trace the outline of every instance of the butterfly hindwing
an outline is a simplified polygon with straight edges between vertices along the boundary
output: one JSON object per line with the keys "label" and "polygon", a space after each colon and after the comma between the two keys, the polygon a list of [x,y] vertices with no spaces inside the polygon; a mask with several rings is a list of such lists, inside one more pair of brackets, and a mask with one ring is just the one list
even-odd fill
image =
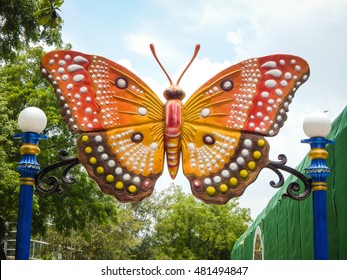
{"label": "butterfly hindwing", "polygon": [[112,61],[105,58],[73,51],[56,51],[46,54],[43,58],[41,64],[43,73],[54,87],[57,96],[61,103],[62,115],[69,126],[70,130],[75,133],[83,133],[78,142],[78,158],[85,166],[89,175],[97,182],[104,192],[115,195],[120,201],[138,201],[151,194],[153,190],[155,182],[162,172],[164,159],[163,132],[163,104],[153,92],[140,78],[124,67]]}
{"label": "butterfly hindwing", "polygon": [[182,151],[183,155],[183,172],[190,181],[192,193],[200,199],[208,203],[222,204],[227,202],[230,198],[240,196],[245,191],[246,187],[256,179],[261,169],[268,164],[268,155],[269,145],[263,136],[232,130],[193,125],[184,129],[184,135]]}
{"label": "butterfly hindwing", "polygon": [[309,69],[307,62],[299,57],[288,55],[274,55],[265,57],[250,59],[229,67],[210,79],[193,94],[186,103],[183,110],[184,125],[183,130],[183,145],[182,152],[183,170],[191,185],[192,192],[201,199],[211,203],[225,203],[232,197],[241,195],[249,184],[255,180],[261,169],[268,164],[268,142],[262,137],[276,135],[286,119],[286,112],[298,87],[308,79]]}
{"label": "butterfly hindwing", "polygon": [[163,142],[158,131],[154,130],[152,126],[148,125],[142,125],[140,126],[128,127],[99,132],[83,133],[78,142],[78,158],[86,168],[89,174],[98,184],[104,192],[116,196],[119,201],[139,201],[148,196],[153,192],[155,182],[162,173],[164,161],[164,153]]}

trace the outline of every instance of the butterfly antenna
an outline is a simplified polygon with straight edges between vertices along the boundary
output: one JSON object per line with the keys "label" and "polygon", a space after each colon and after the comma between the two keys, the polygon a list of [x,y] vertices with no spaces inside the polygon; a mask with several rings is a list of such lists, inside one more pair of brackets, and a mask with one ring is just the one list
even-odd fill
{"label": "butterfly antenna", "polygon": [[157,56],[156,53],[155,49],[154,44],[150,44],[150,48],[153,55],[159,65],[167,77],[170,83],[170,85],[173,85],[172,81],[170,77],[163,66],[162,65]]}
{"label": "butterfly antenna", "polygon": [[193,55],[190,61],[183,72],[182,73],[177,81],[176,85],[178,86],[179,83],[181,79],[185,73],[192,63],[196,57],[200,49],[200,44],[197,44],[194,51]]}

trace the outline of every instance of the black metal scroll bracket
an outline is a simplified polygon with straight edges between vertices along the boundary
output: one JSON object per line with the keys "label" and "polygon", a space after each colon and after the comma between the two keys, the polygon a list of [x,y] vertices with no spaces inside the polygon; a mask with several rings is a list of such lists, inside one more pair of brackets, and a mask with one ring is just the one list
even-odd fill
{"label": "black metal scroll bracket", "polygon": [[[62,193],[63,191],[60,184],[73,184],[76,180],[72,175],[68,174],[69,170],[81,162],[76,158],[67,158],[68,154],[69,153],[65,150],[60,151],[58,156],[60,161],[50,165],[38,172],[35,176],[36,193],[43,195],[49,195],[57,193]],[[46,174],[59,168],[64,167],[62,166],[67,166],[63,170],[61,176],[61,180],[54,176],[51,176],[46,179],[44,178]],[[47,186],[43,185],[46,184]]]}
{"label": "black metal scroll bracket", "polygon": [[287,157],[283,154],[278,155],[278,162],[270,161],[269,164],[265,167],[270,169],[278,175],[279,179],[277,183],[273,181],[270,182],[270,185],[275,188],[279,188],[283,186],[284,182],[284,176],[280,170],[287,172],[297,177],[304,185],[304,190],[298,194],[300,190],[300,185],[296,182],[291,182],[288,186],[286,192],[282,194],[282,198],[289,197],[295,200],[304,200],[310,195],[311,191],[311,179],[307,178],[305,175],[291,167],[285,165],[287,162]]}

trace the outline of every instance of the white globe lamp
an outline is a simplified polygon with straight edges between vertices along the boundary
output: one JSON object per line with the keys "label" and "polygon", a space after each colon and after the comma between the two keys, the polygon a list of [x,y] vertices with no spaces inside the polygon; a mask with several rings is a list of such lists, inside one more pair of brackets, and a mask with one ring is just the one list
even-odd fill
{"label": "white globe lamp", "polygon": [[47,123],[47,119],[45,113],[40,109],[36,107],[27,107],[19,114],[18,121],[19,128],[24,132],[28,132],[41,133],[45,128]]}
{"label": "white globe lamp", "polygon": [[305,133],[309,138],[318,137],[323,137],[325,138],[329,133],[331,129],[331,122],[329,118],[326,113],[320,112],[314,112],[307,116],[304,120],[303,125],[303,129]]}

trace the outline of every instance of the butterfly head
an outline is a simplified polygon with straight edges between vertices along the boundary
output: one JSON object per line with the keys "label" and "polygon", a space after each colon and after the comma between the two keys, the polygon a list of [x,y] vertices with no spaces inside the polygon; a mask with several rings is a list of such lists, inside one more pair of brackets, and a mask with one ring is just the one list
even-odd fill
{"label": "butterfly head", "polygon": [[164,96],[167,100],[172,99],[176,99],[183,100],[185,97],[185,93],[179,86],[175,85],[171,85],[170,87],[166,88],[164,92]]}

